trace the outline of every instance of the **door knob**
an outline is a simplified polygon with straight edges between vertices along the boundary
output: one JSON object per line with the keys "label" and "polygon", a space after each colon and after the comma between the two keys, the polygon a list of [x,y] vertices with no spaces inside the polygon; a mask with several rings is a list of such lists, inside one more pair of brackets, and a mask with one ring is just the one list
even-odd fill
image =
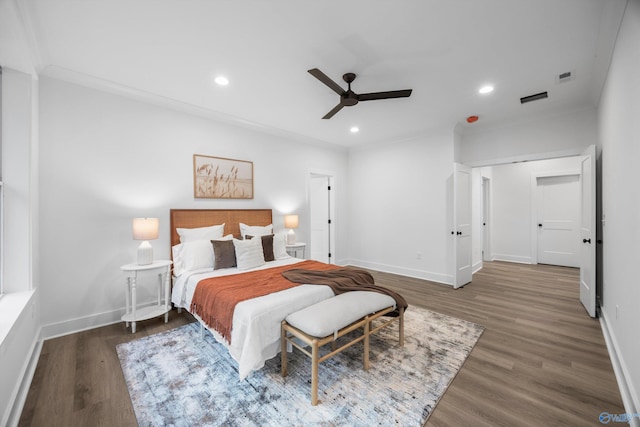
{"label": "door knob", "polygon": [[542,227],[544,225],[540,223],[539,222],[538,227]]}
{"label": "door knob", "polygon": [[588,239],[583,239],[583,243],[587,243],[591,244],[591,240],[590,238]]}
{"label": "door knob", "polygon": [[455,234],[459,235],[462,235],[462,232],[459,231]]}

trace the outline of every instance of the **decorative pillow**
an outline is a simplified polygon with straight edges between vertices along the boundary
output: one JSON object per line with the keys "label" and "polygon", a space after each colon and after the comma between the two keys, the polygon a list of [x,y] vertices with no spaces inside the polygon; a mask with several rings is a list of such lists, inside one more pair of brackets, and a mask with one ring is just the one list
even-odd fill
{"label": "decorative pillow", "polygon": [[277,260],[291,257],[286,251],[286,233],[279,233],[274,235],[273,240],[273,246],[274,258]]}
{"label": "decorative pillow", "polygon": [[224,240],[212,240],[211,243],[213,248],[214,256],[214,270],[236,267],[237,263],[236,261],[235,248],[234,244],[232,239],[228,239]]}
{"label": "decorative pillow", "polygon": [[208,241],[222,238],[224,234],[224,228],[225,224],[223,224],[205,227],[195,228],[177,228],[176,230],[180,238],[180,242],[183,243],[190,241],[199,240],[203,240]]}
{"label": "decorative pillow", "polygon": [[243,223],[239,223],[240,234],[243,239],[246,239],[246,235],[259,236],[273,234],[273,224],[265,226],[250,226]]}
{"label": "decorative pillow", "polygon": [[[274,251],[274,244],[273,237],[275,237],[271,234],[269,235],[265,235],[261,236],[264,259],[267,262],[275,260]],[[255,236],[250,235],[246,235],[246,239],[251,239]]]}
{"label": "decorative pillow", "polygon": [[234,239],[233,242],[235,248],[235,252],[238,270],[246,270],[264,265],[265,261],[263,252],[261,239],[242,240]]}
{"label": "decorative pillow", "polygon": [[173,269],[173,273],[176,277],[181,275],[184,271],[181,252],[182,253],[183,244],[173,245],[172,249]]}
{"label": "decorative pillow", "polygon": [[174,264],[174,275],[179,276],[187,271],[206,268],[213,268],[214,264],[213,251],[211,244],[204,240],[196,240],[179,244],[172,247],[172,251]]}

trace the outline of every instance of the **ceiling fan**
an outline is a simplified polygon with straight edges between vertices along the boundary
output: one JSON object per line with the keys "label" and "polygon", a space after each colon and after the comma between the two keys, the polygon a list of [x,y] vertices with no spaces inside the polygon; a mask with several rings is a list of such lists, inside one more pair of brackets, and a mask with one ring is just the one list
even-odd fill
{"label": "ceiling fan", "polygon": [[363,94],[356,94],[351,89],[351,83],[356,79],[356,74],[352,73],[347,73],[343,75],[343,79],[348,85],[348,89],[345,90],[317,68],[315,68],[307,71],[312,75],[338,94],[340,95],[340,100],[339,104],[326,114],[322,119],[329,119],[332,117],[345,106],[352,106],[361,101],[407,97],[411,95],[413,89],[369,93]]}

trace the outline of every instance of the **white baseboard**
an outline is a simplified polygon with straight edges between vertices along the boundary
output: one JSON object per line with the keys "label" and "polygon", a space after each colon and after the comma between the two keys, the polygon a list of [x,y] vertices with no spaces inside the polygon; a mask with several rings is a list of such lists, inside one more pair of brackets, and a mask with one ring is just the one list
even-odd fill
{"label": "white baseboard", "polygon": [[483,261],[480,261],[472,265],[472,274],[474,274],[479,271],[483,268]]}
{"label": "white baseboard", "polygon": [[[121,317],[125,312],[125,308],[109,311],[71,319],[42,326],[42,330],[41,335],[43,340],[59,337],[112,324],[122,322]],[[138,308],[150,306],[158,303],[154,301],[137,305]]]}
{"label": "white baseboard", "polygon": [[27,398],[28,394],[37,366],[42,347],[42,340],[38,339],[40,332],[35,337],[29,353],[30,355],[27,360],[22,379],[18,385],[16,394],[6,425],[9,427],[17,427],[22,413],[23,408]]}
{"label": "white baseboard", "polygon": [[[608,351],[618,384],[625,409],[627,414],[632,415],[636,415],[640,413],[640,402],[639,397],[634,387],[632,382],[627,380],[631,378],[625,361],[621,356],[615,335],[609,327],[610,323],[606,313],[601,306],[600,311],[600,322]],[[640,427],[640,418],[633,416],[630,420],[629,424],[633,427]]]}
{"label": "white baseboard", "polygon": [[399,267],[385,264],[353,259],[348,259],[340,263],[340,265],[350,265],[358,267],[367,268],[378,271],[400,275],[415,278],[427,280],[448,285],[453,285],[453,276],[421,270]]}
{"label": "white baseboard", "polygon": [[119,322],[124,311],[122,310],[115,310],[117,311],[105,312],[96,314],[67,320],[42,326],[42,332],[41,332],[43,340],[54,338],[71,334]]}
{"label": "white baseboard", "polygon": [[528,256],[521,256],[506,254],[492,253],[493,257],[492,257],[494,261],[504,261],[525,264],[532,264],[533,262],[532,258]]}

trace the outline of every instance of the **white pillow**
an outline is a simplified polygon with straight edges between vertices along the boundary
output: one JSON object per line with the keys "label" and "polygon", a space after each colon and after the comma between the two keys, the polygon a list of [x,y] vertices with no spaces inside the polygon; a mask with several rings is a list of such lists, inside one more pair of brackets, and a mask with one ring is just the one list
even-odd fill
{"label": "white pillow", "polygon": [[223,224],[205,227],[195,228],[177,228],[176,230],[180,238],[180,242],[183,243],[190,241],[199,240],[206,240],[208,241],[222,238],[224,234],[224,228],[225,224]]}
{"label": "white pillow", "polygon": [[[215,263],[215,258],[211,241],[203,240],[195,240],[179,244],[172,247],[174,274],[176,277],[188,271],[205,268],[213,268]],[[234,235],[230,234],[216,240],[232,240]]]}
{"label": "white pillow", "polygon": [[259,236],[273,234],[273,226],[272,224],[265,226],[250,226],[243,223],[239,223],[241,238],[245,239],[247,235],[255,236]]}
{"label": "white pillow", "polygon": [[172,247],[174,275],[179,276],[185,272],[198,269],[209,268],[213,268],[214,264],[214,257],[213,248],[211,242],[207,240],[195,240],[179,244]]}
{"label": "white pillow", "polygon": [[290,258],[290,256],[286,251],[286,233],[276,233],[273,238],[273,244],[274,258],[277,260],[286,258]]}
{"label": "white pillow", "polygon": [[258,238],[247,240],[243,240],[233,239],[234,246],[236,255],[237,267],[240,270],[246,270],[261,266],[265,264],[265,262],[262,245],[262,239]]}

